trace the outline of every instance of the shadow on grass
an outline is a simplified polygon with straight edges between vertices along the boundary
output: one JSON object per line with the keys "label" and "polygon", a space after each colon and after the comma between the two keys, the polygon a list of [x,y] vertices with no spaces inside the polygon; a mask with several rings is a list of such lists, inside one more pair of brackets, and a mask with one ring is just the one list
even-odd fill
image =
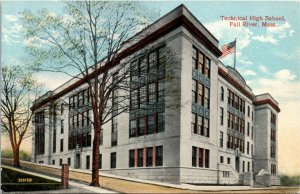
{"label": "shadow on grass", "polygon": [[2,182],[1,189],[6,192],[17,191],[31,191],[48,190],[52,190],[61,189],[61,183],[56,181],[40,177],[25,173],[19,171],[12,168],[1,166],[2,168],[1,176]]}

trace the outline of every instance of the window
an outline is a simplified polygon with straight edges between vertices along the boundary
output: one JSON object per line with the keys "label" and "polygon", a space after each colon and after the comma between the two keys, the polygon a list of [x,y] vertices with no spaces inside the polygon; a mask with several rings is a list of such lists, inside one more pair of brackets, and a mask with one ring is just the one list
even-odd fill
{"label": "window", "polygon": [[159,146],[157,147],[156,148],[156,166],[163,166],[163,146]]}
{"label": "window", "polygon": [[197,148],[193,146],[192,149],[192,166],[195,167],[196,167],[197,153]]}
{"label": "window", "polygon": [[247,114],[249,118],[250,116],[250,107],[248,105],[247,110]]}
{"label": "window", "polygon": [[148,166],[152,166],[153,164],[152,165],[153,161],[153,147],[148,147],[150,148],[146,148],[146,164],[147,168]]}
{"label": "window", "polygon": [[197,120],[198,124],[198,129],[197,133],[203,136],[204,134],[203,121],[203,117],[199,115],[198,116],[198,122]]}
{"label": "window", "polygon": [[253,144],[251,144],[251,156],[255,155],[254,154],[253,149]]}
{"label": "window", "polygon": [[193,79],[192,82],[193,86],[192,84],[192,101],[193,103],[197,103],[197,80]]}
{"label": "window", "polygon": [[249,147],[249,142],[247,142],[247,153],[249,156],[249,149],[250,145]]}
{"label": "window", "polygon": [[247,122],[247,136],[251,135],[250,134],[250,124],[251,123]]}
{"label": "window", "polygon": [[196,115],[195,113],[192,113],[192,129],[193,133],[197,134],[197,127],[196,122],[197,124]]}
{"label": "window", "polygon": [[204,64],[204,54],[200,52],[199,53],[199,70],[198,71],[203,74]]}
{"label": "window", "polygon": [[205,69],[204,73],[209,79],[210,75],[210,68],[211,62],[209,58],[206,58],[205,63]]}
{"label": "window", "polygon": [[116,152],[112,152],[114,153],[111,153],[110,162],[110,168],[116,168],[116,158],[117,160],[116,156]]}
{"label": "window", "polygon": [[60,110],[62,116],[64,112],[64,105],[63,102],[60,106]]}
{"label": "window", "polygon": [[209,137],[209,120],[206,118],[204,118],[204,136]]}
{"label": "window", "polygon": [[99,169],[102,169],[102,154],[99,154]]}
{"label": "window", "polygon": [[148,124],[147,129],[147,134],[153,134],[153,133],[155,129],[154,130],[155,126],[155,119],[153,114],[149,115],[148,114],[147,121],[147,126]]}
{"label": "window", "polygon": [[203,153],[204,153],[202,148],[199,148],[199,152],[198,165],[199,167],[203,167]]}
{"label": "window", "polygon": [[205,87],[205,91],[204,94],[205,92],[204,99],[204,108],[209,109],[209,88]]}
{"label": "window", "polygon": [[223,133],[224,132],[220,131],[220,147],[223,147]]}
{"label": "window", "polygon": [[55,165],[55,160],[52,160],[52,165]]}
{"label": "window", "polygon": [[59,165],[62,166],[62,159],[59,160]]}
{"label": "window", "polygon": [[193,69],[197,69],[197,55],[198,51],[194,46],[193,48],[192,63],[192,65]]}
{"label": "window", "polygon": [[57,152],[56,151],[56,127],[54,127],[53,130],[53,153]]}
{"label": "window", "polygon": [[64,120],[61,120],[61,124],[60,122],[61,126],[61,134],[64,133]]}
{"label": "window", "polygon": [[220,124],[223,125],[224,115],[224,111],[222,107],[220,107]]}
{"label": "window", "polygon": [[245,161],[243,161],[242,171],[244,174],[245,170]]}
{"label": "window", "polygon": [[136,120],[131,120],[130,123],[130,132],[129,137],[135,137],[137,133],[136,132]]}
{"label": "window", "polygon": [[145,118],[144,117],[140,117],[139,120],[139,128],[138,133],[139,137],[140,135],[144,135],[145,123]]}
{"label": "window", "polygon": [[133,149],[131,150],[129,150],[129,167],[134,167],[135,165],[134,156],[135,158],[135,150]]}
{"label": "window", "polygon": [[90,156],[88,154],[86,157],[86,169],[90,169]]}
{"label": "window", "polygon": [[204,99],[203,98],[203,86],[204,88],[203,84],[199,83],[198,86],[198,104],[203,106]]}
{"label": "window", "polygon": [[250,172],[250,162],[247,162],[247,172]]}
{"label": "window", "polygon": [[220,163],[224,163],[224,157],[222,156],[220,156]]}
{"label": "window", "polygon": [[143,148],[137,150],[138,154],[138,161],[137,166],[139,167],[143,167]]}
{"label": "window", "polygon": [[220,92],[220,100],[223,101],[224,101],[224,89],[225,88],[221,87]]}
{"label": "window", "polygon": [[71,158],[68,158],[68,165],[71,166]]}
{"label": "window", "polygon": [[209,157],[210,153],[209,155],[210,151],[211,150],[205,149],[205,168],[209,168]]}
{"label": "window", "polygon": [[227,164],[231,164],[229,163],[231,162],[229,156],[227,159]]}
{"label": "window", "polygon": [[60,152],[63,152],[63,139],[61,139],[60,142]]}

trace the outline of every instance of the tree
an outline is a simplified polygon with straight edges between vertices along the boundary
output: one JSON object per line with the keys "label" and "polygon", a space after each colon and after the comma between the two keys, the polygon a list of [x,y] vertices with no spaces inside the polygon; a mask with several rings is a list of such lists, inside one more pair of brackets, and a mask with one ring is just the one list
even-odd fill
{"label": "tree", "polygon": [[[23,11],[23,24],[25,31],[25,36],[30,43],[28,46],[28,50],[33,59],[32,63],[36,69],[45,71],[62,72],[84,82],[90,89],[91,107],[93,114],[92,122],[94,129],[93,149],[92,158],[92,176],[91,185],[95,186],[99,186],[99,159],[100,131],[103,125],[109,121],[115,116],[128,110],[129,83],[130,67],[129,63],[121,60],[119,54],[126,46],[141,38],[139,34],[131,38],[134,34],[142,28],[148,25],[150,18],[139,10],[136,3],[132,2],[117,2],[83,1],[81,2],[66,2],[63,14],[58,15],[53,13],[46,9],[41,10],[39,13],[35,14],[27,10]],[[118,99],[118,107],[112,99]]]}
{"label": "tree", "polygon": [[1,121],[4,133],[7,133],[9,137],[13,153],[14,165],[16,167],[20,167],[19,156],[19,152],[20,146],[23,140],[31,136],[30,129],[33,115],[30,109],[33,101],[36,100],[41,91],[40,87],[32,77],[32,73],[24,68],[15,64],[14,66],[2,66],[2,77],[3,75],[1,102]]}

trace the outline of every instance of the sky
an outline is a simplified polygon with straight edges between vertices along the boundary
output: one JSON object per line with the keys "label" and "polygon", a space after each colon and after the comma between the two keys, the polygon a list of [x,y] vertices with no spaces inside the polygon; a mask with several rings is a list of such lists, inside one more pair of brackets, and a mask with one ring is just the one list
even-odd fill
{"label": "sky", "polygon": [[[268,1],[264,2],[257,1],[253,2],[231,1],[154,1],[151,2],[143,1],[139,3],[149,10],[153,10],[160,17],[167,13],[179,5],[183,3],[190,11],[219,41],[219,49],[223,45],[237,39],[237,55],[236,68],[245,79],[247,83],[252,89],[254,94],[270,93],[277,101],[281,110],[278,121],[278,137],[279,141],[278,156],[279,170],[281,173],[296,174],[300,174],[300,121],[299,117],[300,101],[300,63],[300,3],[295,1],[291,2]],[[25,9],[36,11],[43,8],[47,8],[55,13],[59,13],[64,5],[59,1],[2,1],[2,64],[8,64],[21,63],[25,56],[26,58],[25,46],[32,43],[31,40],[24,39],[22,26],[19,13]],[[46,73],[48,74],[37,74],[36,77],[39,82],[45,84],[45,88],[52,90],[65,82],[68,78],[63,75]],[[247,17],[246,23],[257,23],[257,26],[235,26],[231,22],[235,21],[222,20],[222,16],[229,17]],[[226,65],[233,66],[233,55],[229,55],[221,60]],[[263,27],[261,22],[268,22],[276,27]],[[266,16],[280,18],[281,20],[273,21],[267,20]],[[30,149],[30,143],[29,141],[24,144],[24,149]],[[250,16],[254,16],[261,21],[250,20]],[[5,142],[2,142],[3,147],[7,146]]]}

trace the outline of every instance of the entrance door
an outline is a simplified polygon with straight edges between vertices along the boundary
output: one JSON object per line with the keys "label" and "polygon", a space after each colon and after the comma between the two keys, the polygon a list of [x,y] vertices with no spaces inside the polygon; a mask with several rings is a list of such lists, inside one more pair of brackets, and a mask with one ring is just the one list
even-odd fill
{"label": "entrance door", "polygon": [[235,169],[238,173],[240,170],[240,159],[241,158],[237,157],[235,159]]}
{"label": "entrance door", "polygon": [[75,168],[79,169],[80,167],[80,154],[76,154],[76,158],[75,159],[76,163],[75,164]]}

